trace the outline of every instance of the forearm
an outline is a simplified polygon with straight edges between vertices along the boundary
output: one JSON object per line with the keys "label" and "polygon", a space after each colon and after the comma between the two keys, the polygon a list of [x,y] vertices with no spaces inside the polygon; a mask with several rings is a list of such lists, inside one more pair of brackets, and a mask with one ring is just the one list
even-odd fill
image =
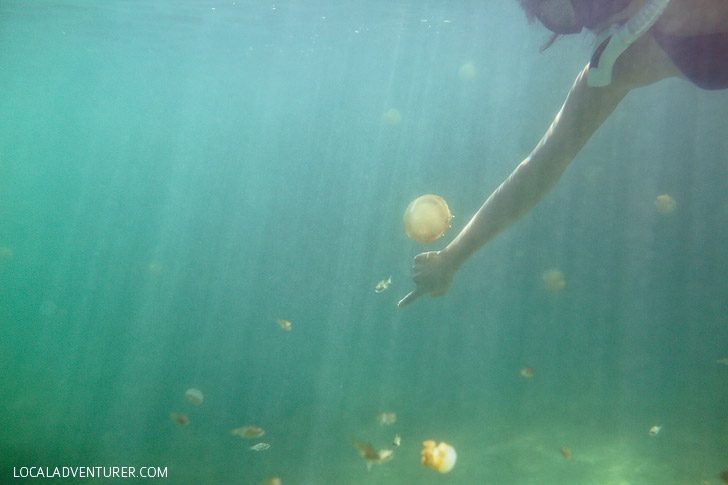
{"label": "forearm", "polygon": [[489,197],[464,229],[444,250],[453,267],[457,268],[481,247],[524,215],[544,197],[557,182],[569,164],[588,140],[624,97],[629,90],[614,86],[603,88],[591,88],[586,84],[586,68],[578,77],[558,115],[547,132],[533,151]]}

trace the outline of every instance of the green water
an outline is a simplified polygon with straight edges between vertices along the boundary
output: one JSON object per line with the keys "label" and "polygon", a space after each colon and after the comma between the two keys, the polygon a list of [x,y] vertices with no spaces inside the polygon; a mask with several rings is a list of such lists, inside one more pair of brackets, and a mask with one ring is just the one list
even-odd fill
{"label": "green water", "polygon": [[[565,39],[539,55],[547,31],[526,21],[516,2],[191,1],[9,1],[0,2],[0,482],[10,481],[21,466],[166,466],[169,483],[258,483],[278,475],[284,484],[715,484],[728,463],[728,367],[715,362],[728,356],[728,150],[726,93],[701,91],[684,81],[669,80],[631,94],[578,156],[555,189],[529,214],[466,263],[445,298],[425,298],[403,311],[395,303],[411,289],[411,258],[422,250],[443,248],[544,133],[592,47],[588,36]],[[428,247],[407,239],[400,220],[409,201],[427,192],[445,197],[455,217],[448,234]],[[419,465],[421,442],[442,439],[457,448],[458,464],[445,476]],[[351,443],[355,439],[386,449],[397,432],[403,438],[392,462],[368,468]],[[555,294],[545,289],[540,275],[554,267],[564,272],[566,287]],[[267,433],[258,440],[243,440],[229,431],[244,425],[262,426]],[[658,214],[653,200],[667,193],[678,203],[674,214]],[[205,392],[200,407],[184,401],[190,386]],[[395,425],[380,426],[375,417],[384,410],[398,413]],[[381,117],[390,107],[401,111],[401,124],[389,125]],[[190,424],[182,429],[169,420],[171,411],[188,415]],[[457,71],[466,62],[476,67],[473,79],[462,79]],[[376,294],[373,287],[392,274],[390,289]],[[271,444],[269,451],[248,451],[259,440]],[[275,324],[278,317],[292,321],[290,333]],[[518,374],[525,365],[535,369],[530,380]],[[652,425],[664,426],[658,436],[647,434]],[[562,458],[560,448],[570,447],[573,459]]]}

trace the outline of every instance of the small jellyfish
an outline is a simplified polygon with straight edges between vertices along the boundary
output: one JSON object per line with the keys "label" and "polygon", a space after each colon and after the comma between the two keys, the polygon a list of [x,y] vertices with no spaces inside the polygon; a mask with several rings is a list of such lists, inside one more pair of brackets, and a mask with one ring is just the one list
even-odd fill
{"label": "small jellyfish", "polygon": [[458,75],[462,81],[467,81],[471,80],[476,77],[477,72],[475,67],[472,62],[468,62],[461,65],[458,70]]}
{"label": "small jellyfish", "polygon": [[399,110],[394,108],[390,108],[389,110],[384,113],[382,119],[384,123],[391,126],[395,126],[401,123],[402,116]]}
{"label": "small jellyfish", "polygon": [[188,417],[184,414],[176,413],[172,412],[170,415],[171,420],[176,424],[181,427],[184,427],[188,425],[190,421]]}
{"label": "small jellyfish", "polygon": [[527,367],[524,367],[519,371],[521,376],[525,378],[532,378],[534,375],[534,371],[532,367],[529,366],[525,366]]}
{"label": "small jellyfish", "polygon": [[661,431],[662,427],[662,425],[653,425],[649,430],[648,432],[650,436],[654,437],[658,435]]}
{"label": "small jellyfish", "polygon": [[409,204],[405,212],[404,219],[404,226],[406,234],[412,239],[422,243],[428,243],[437,239],[443,235],[450,226],[451,215],[447,204],[444,199],[436,195],[425,195],[416,199]]}
{"label": "small jellyfish", "polygon": [[282,481],[279,477],[275,476],[261,483],[261,485],[282,485]]}
{"label": "small jellyfish", "polygon": [[377,415],[377,421],[382,425],[387,425],[385,426],[391,425],[395,423],[397,418],[396,413],[392,412],[382,412]]}
{"label": "small jellyfish", "polygon": [[421,452],[423,465],[428,466],[441,473],[446,473],[452,470],[456,463],[457,457],[455,449],[444,441],[436,445],[434,439],[423,442],[424,449]]}
{"label": "small jellyfish", "polygon": [[676,201],[670,196],[666,194],[657,196],[654,202],[657,212],[663,215],[668,215],[673,213],[676,209]]}
{"label": "small jellyfish", "polygon": [[265,451],[269,449],[270,449],[271,445],[269,443],[261,442],[254,445],[249,448],[252,451],[257,451],[255,452],[261,451]]}
{"label": "small jellyfish", "polygon": [[189,402],[193,404],[198,406],[202,404],[204,397],[203,393],[199,389],[193,388],[189,388],[185,393],[185,399]]}
{"label": "small jellyfish", "polygon": [[266,433],[262,428],[254,426],[244,426],[231,430],[231,434],[244,438],[248,438],[249,439],[262,437]]}
{"label": "small jellyfish", "polygon": [[361,442],[354,440],[353,444],[357,449],[361,457],[366,461],[368,470],[370,470],[373,464],[380,464],[388,462],[393,458],[394,454],[392,450],[383,449],[378,451],[370,444],[366,442]]}
{"label": "small jellyfish", "polygon": [[723,483],[728,484],[728,470],[724,470],[719,476],[719,477]]}
{"label": "small jellyfish", "polygon": [[563,446],[560,450],[561,453],[564,458],[568,460],[572,459],[573,456],[570,448],[566,446]]}
{"label": "small jellyfish", "polygon": [[285,331],[289,331],[293,328],[291,322],[285,319],[276,319],[276,321],[281,328]]}
{"label": "small jellyfish", "polygon": [[542,278],[544,283],[545,288],[550,291],[555,293],[560,291],[564,289],[565,285],[565,280],[564,275],[562,271],[558,269],[551,269],[546,271],[542,274]]}

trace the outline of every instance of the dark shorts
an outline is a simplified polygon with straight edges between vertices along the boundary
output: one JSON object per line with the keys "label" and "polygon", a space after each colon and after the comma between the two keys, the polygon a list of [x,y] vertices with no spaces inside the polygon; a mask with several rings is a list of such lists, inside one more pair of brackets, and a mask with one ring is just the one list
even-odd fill
{"label": "dark shorts", "polygon": [[691,36],[687,37],[663,34],[651,30],[652,36],[686,77],[698,86],[704,89],[715,90],[728,88],[728,33],[720,33]]}

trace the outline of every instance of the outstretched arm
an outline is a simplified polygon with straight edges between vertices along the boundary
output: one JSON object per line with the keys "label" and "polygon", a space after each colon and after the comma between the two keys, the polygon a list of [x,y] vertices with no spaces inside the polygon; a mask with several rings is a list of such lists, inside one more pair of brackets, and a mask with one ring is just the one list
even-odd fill
{"label": "outstretched arm", "polygon": [[463,262],[485,244],[524,215],[544,197],[557,182],[567,167],[591,136],[609,116],[629,90],[612,85],[606,88],[593,88],[588,86],[586,80],[588,71],[586,67],[578,76],[561,109],[546,133],[531,153],[489,197],[464,229],[444,250],[453,267],[459,268]]}
{"label": "outstretched arm", "polygon": [[652,83],[676,73],[674,66],[661,51],[656,51],[656,45],[652,39],[645,39],[642,45],[634,44],[615,64],[614,81],[609,86],[596,88],[587,85],[588,67],[584,68],[578,76],[557,116],[546,133],[531,153],[489,197],[457,237],[443,250],[419,254],[415,259],[413,279],[417,287],[399,302],[398,307],[407,306],[423,295],[441,296],[447,293],[455,274],[465,261],[481,247],[524,215],[546,195],[559,179],[571,161],[632,88]]}

